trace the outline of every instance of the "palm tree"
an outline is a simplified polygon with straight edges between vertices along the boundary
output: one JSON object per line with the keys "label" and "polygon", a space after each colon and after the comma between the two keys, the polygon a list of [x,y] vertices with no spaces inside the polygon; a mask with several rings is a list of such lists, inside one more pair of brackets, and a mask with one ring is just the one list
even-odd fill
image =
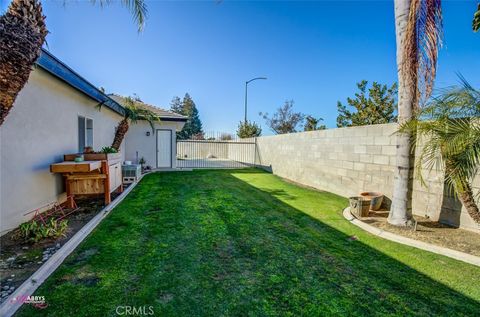
{"label": "palm tree", "polygon": [[[114,139],[111,146],[113,148],[117,151],[119,151],[122,142],[125,136],[129,129],[130,124],[135,124],[138,120],[147,121],[150,125],[154,133],[155,128],[154,123],[160,121],[160,117],[152,111],[142,107],[138,105],[136,100],[131,97],[122,98],[122,104],[124,108],[124,118],[121,120],[116,128]],[[100,111],[103,105],[102,103],[96,106]]]}
{"label": "palm tree", "polygon": [[476,32],[479,30],[480,30],[480,4],[479,2],[477,9],[478,10],[474,13],[474,17],[472,25],[473,31]]}
{"label": "palm tree", "polygon": [[434,167],[443,169],[445,173],[445,186],[455,193],[469,214],[476,223],[480,224],[480,212],[473,195],[471,184],[478,171],[480,163],[480,91],[473,88],[461,77],[463,85],[447,89],[427,106],[420,110],[413,118],[402,125],[400,131],[409,133],[413,144],[420,142],[419,146],[421,153],[416,163],[416,176],[424,183],[422,172],[422,167],[430,171]]}
{"label": "palm tree", "polygon": [[[43,44],[48,33],[45,22],[45,17],[42,12],[42,3],[38,0],[12,0],[5,14],[0,17],[0,66],[0,126],[2,125],[11,109],[17,96],[28,80],[31,71],[35,62],[40,55]],[[122,5],[129,9],[138,25],[139,31],[143,29],[147,13],[147,9],[144,0],[121,0]],[[93,2],[98,2],[102,5],[111,3],[109,0],[99,0],[101,1],[90,0]]]}
{"label": "palm tree", "polygon": [[322,130],[326,129],[326,126],[324,125],[320,125],[320,124],[323,120],[323,118],[318,118],[318,119],[312,116],[308,115],[305,119],[306,119],[306,122],[304,127],[304,131],[309,131]]}
{"label": "palm tree", "polygon": [[[401,125],[411,119],[413,113],[431,94],[436,73],[436,67],[439,47],[441,43],[441,35],[442,21],[440,0],[394,0],[395,12],[397,55],[397,68],[399,80],[398,95],[398,121]],[[410,200],[411,192],[411,177],[412,168],[410,152],[411,145],[410,136],[407,132],[397,134],[396,168],[394,172],[394,183],[392,205],[388,220],[391,225],[406,226],[411,216]]]}

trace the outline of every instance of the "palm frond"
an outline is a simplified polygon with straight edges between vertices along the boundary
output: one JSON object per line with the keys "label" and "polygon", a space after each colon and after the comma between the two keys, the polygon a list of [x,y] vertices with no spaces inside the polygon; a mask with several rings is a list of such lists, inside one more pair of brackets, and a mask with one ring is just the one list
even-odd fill
{"label": "palm frond", "polygon": [[415,105],[426,102],[432,92],[436,73],[438,54],[438,50],[441,45],[443,21],[442,21],[441,0],[412,0],[411,3],[408,22],[405,37],[403,63],[401,66],[403,71],[401,72],[409,89],[414,96],[416,96]]}
{"label": "palm frond", "polygon": [[136,123],[138,121],[147,121],[151,127],[153,133],[155,129],[155,122],[161,121],[160,117],[152,111],[144,108],[138,105],[134,98],[130,97],[126,97],[123,99],[123,103],[125,111],[125,117],[129,119],[132,123]]}
{"label": "palm frond", "polygon": [[[121,0],[121,4],[129,10],[132,15],[134,21],[138,27],[138,32],[142,32],[145,26],[146,21],[148,17],[148,9],[145,0]],[[98,2],[101,7],[111,4],[113,0],[90,0],[94,4]]]}
{"label": "palm frond", "polygon": [[122,4],[129,9],[132,15],[135,22],[137,23],[139,32],[143,31],[148,15],[148,11],[146,3],[144,0],[122,0]]}
{"label": "palm frond", "polygon": [[472,24],[473,31],[476,32],[479,30],[480,30],[480,4],[479,2],[477,10],[474,14],[474,18]]}
{"label": "palm frond", "polygon": [[444,170],[447,189],[458,194],[464,192],[477,174],[480,164],[480,91],[474,88],[461,76],[461,86],[453,87],[443,90],[442,94],[434,97],[431,102],[417,112],[414,118],[400,125],[400,132],[411,134],[412,143],[418,146],[420,153],[416,162],[416,176],[425,185],[422,171],[430,171],[434,168]]}

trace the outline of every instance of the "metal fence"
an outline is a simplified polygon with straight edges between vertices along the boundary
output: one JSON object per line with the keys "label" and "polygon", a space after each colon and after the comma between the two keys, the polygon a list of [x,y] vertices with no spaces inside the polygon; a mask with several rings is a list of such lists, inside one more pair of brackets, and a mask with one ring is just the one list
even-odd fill
{"label": "metal fence", "polygon": [[208,133],[185,140],[177,140],[177,167],[182,168],[241,168],[255,166],[255,155],[256,145],[254,139],[240,139],[231,134],[225,133]]}

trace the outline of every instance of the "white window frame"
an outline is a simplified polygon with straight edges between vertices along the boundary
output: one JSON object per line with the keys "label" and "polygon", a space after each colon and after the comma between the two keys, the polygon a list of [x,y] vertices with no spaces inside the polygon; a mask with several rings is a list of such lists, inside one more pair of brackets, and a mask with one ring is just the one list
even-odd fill
{"label": "white window frame", "polygon": [[[83,115],[78,115],[77,118],[77,130],[79,134],[80,132],[80,127],[78,124],[79,120],[82,119],[84,120],[84,147],[91,146],[93,149],[94,145],[94,122],[93,118]],[[92,129],[91,127],[92,132],[91,145],[87,144],[87,121],[90,120],[92,124]],[[78,135],[77,144],[77,148],[78,146],[79,153],[83,153],[84,149],[85,148],[80,149],[80,135]]]}

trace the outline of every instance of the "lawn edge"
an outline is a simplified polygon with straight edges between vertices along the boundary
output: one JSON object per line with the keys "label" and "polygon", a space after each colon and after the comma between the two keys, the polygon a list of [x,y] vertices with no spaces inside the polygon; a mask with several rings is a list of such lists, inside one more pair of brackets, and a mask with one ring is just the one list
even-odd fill
{"label": "lawn edge", "polygon": [[439,246],[398,235],[370,225],[355,218],[350,211],[350,207],[346,207],[342,213],[345,219],[356,226],[372,234],[381,238],[427,251],[445,256],[470,264],[480,267],[480,257],[459,251]]}
{"label": "lawn edge", "polygon": [[19,308],[23,305],[23,301],[16,301],[17,296],[31,296],[43,283],[63,262],[78,246],[82,242],[87,238],[90,233],[94,230],[103,219],[107,217],[112,210],[136,187],[147,173],[140,176],[138,180],[133,183],[108,205],[103,208],[100,212],[86,224],[81,229],[56,252],[37,270],[14,291],[0,306],[0,316],[7,317],[13,316]]}

